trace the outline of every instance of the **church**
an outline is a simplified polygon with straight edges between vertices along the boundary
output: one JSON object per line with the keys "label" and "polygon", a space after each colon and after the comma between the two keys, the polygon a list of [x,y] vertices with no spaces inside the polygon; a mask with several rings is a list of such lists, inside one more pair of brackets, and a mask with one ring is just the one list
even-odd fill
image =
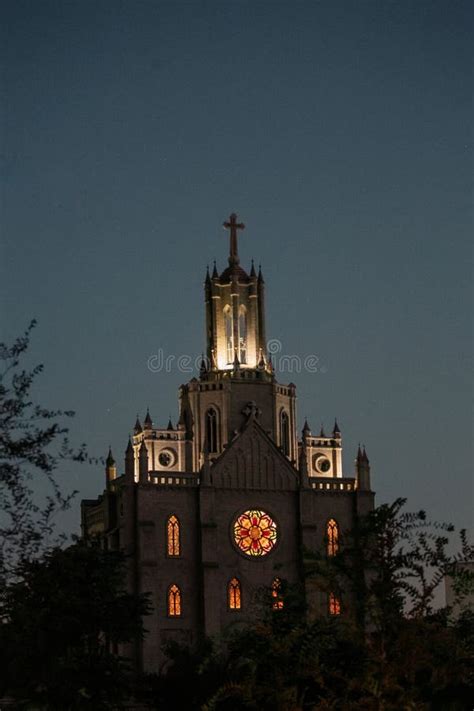
{"label": "church", "polygon": [[147,636],[131,653],[139,669],[156,672],[163,658],[163,645],[172,640],[191,645],[204,636],[213,636],[232,625],[251,621],[255,610],[255,597],[259,588],[268,587],[275,611],[285,604],[281,581],[306,586],[307,603],[312,614],[344,615],[344,594],[319,590],[302,579],[304,548],[335,554],[341,543],[341,535],[353,526],[355,518],[372,510],[374,503],[367,453],[359,448],[353,473],[346,475],[343,468],[341,431],[336,421],[332,431],[313,434],[306,420],[299,435],[296,410],[296,385],[279,383],[267,346],[265,320],[265,284],[260,267],[257,274],[253,264],[248,272],[239,264],[238,234],[244,227],[233,213],[223,226],[230,232],[228,265],[220,274],[215,264],[204,280],[206,351],[198,375],[179,388],[179,418],[176,425],[156,426],[149,410],[142,422],[138,418],[125,452],[124,470],[119,472],[110,450],[106,462],[104,491],[98,498],[81,502],[82,534],[87,541],[97,536],[107,548],[124,550],[128,560],[128,584],[130,591],[148,593],[154,611],[145,621]]}

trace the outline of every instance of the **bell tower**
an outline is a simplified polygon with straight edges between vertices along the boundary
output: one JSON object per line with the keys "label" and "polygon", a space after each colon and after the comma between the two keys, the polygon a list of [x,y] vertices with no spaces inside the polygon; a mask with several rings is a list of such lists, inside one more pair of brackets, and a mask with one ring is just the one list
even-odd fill
{"label": "bell tower", "polygon": [[296,432],[296,390],[294,384],[284,385],[277,383],[271,361],[267,353],[265,324],[264,281],[261,269],[256,273],[253,262],[249,274],[241,266],[238,251],[238,233],[246,226],[237,220],[237,215],[233,212],[223,226],[229,233],[229,250],[228,265],[220,274],[215,263],[211,274],[207,271],[204,284],[206,323],[206,357],[202,360],[199,380],[195,378],[181,388],[181,423],[193,423],[187,426],[187,436],[192,442],[192,455],[189,463],[195,472],[201,467],[205,447],[211,460],[221,454],[245,422],[247,409],[252,407],[260,424],[288,458],[296,464],[298,456]]}
{"label": "bell tower", "polygon": [[264,293],[264,280],[260,269],[257,277],[253,263],[249,274],[241,267],[238,252],[238,230],[243,230],[245,226],[237,221],[236,213],[232,213],[227,221],[223,223],[224,228],[229,230],[230,246],[228,262],[229,266],[219,275],[215,263],[212,275],[206,274],[205,287],[207,343],[207,360],[213,370],[226,371],[234,369],[237,365],[243,369],[255,369],[270,372],[267,360],[265,330]]}

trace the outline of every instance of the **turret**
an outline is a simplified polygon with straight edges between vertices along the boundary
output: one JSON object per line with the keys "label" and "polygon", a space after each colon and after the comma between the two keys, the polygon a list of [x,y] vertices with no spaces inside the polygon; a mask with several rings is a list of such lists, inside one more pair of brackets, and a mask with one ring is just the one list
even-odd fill
{"label": "turret", "polygon": [[361,451],[360,445],[359,445],[355,462],[357,485],[358,490],[363,491],[371,491],[370,474],[370,466],[368,457],[364,446]]}
{"label": "turret", "polygon": [[134,449],[130,438],[129,438],[127,447],[125,453],[125,479],[129,482],[134,482],[135,459],[134,454]]}
{"label": "turret", "polygon": [[146,445],[143,439],[139,451],[139,483],[143,484],[148,482],[148,454]]}
{"label": "turret", "polygon": [[112,454],[111,448],[109,447],[108,455],[106,461],[105,474],[106,472],[106,485],[109,486],[112,481],[117,478],[117,470],[115,461]]}

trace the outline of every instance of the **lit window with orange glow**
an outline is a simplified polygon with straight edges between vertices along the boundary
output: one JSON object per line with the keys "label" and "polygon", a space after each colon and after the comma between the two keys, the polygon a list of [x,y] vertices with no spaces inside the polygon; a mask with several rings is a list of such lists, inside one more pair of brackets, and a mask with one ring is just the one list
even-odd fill
{"label": "lit window with orange glow", "polygon": [[339,550],[339,528],[337,522],[333,519],[329,519],[327,526],[327,553],[329,556],[333,556],[337,554]]}
{"label": "lit window with orange glow", "polygon": [[179,588],[176,584],[170,586],[168,593],[168,615],[171,617],[177,617],[181,616],[181,592]]}
{"label": "lit window with orange glow", "polygon": [[238,579],[234,577],[229,581],[228,586],[228,605],[229,609],[234,610],[241,610],[241,587],[240,583]]}
{"label": "lit window with orange glow", "polygon": [[178,520],[175,515],[171,515],[168,519],[167,524],[167,553],[169,557],[176,557],[180,555],[180,525]]}
{"label": "lit window with orange glow", "polygon": [[278,577],[273,580],[272,585],[272,608],[275,610],[279,610],[283,608],[284,604],[281,591],[281,581]]}
{"label": "lit window with orange glow", "polygon": [[340,598],[336,596],[335,592],[330,592],[329,595],[328,601],[329,615],[341,615],[341,603]]}

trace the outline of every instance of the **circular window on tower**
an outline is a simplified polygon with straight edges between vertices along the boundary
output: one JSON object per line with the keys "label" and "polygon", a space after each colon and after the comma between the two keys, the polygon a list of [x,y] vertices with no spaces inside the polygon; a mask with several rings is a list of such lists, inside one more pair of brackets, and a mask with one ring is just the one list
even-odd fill
{"label": "circular window on tower", "polygon": [[171,466],[175,463],[176,459],[176,455],[173,449],[165,449],[160,452],[158,456],[158,460],[161,467],[167,468]]}
{"label": "circular window on tower", "polygon": [[257,509],[253,509],[243,512],[238,516],[233,525],[233,539],[236,546],[241,552],[250,557],[259,557],[264,556],[271,552],[277,542],[278,537],[277,524],[267,512]]}
{"label": "circular window on tower", "polygon": [[315,470],[321,473],[327,473],[331,468],[331,464],[329,459],[325,455],[321,454],[316,454],[313,461],[313,465]]}

